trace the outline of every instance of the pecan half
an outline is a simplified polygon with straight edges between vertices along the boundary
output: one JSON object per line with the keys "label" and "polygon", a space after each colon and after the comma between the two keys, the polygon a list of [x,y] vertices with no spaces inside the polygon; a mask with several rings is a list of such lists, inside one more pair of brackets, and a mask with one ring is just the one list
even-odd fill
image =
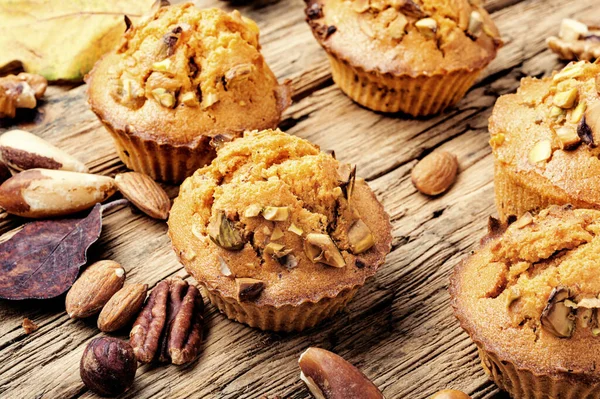
{"label": "pecan half", "polygon": [[130,335],[130,341],[137,359],[143,363],[148,363],[153,361],[168,362],[179,365],[191,362],[198,356],[202,340],[203,314],[204,307],[202,297],[198,289],[179,278],[161,281],[152,292],[142,311],[135,322]]}

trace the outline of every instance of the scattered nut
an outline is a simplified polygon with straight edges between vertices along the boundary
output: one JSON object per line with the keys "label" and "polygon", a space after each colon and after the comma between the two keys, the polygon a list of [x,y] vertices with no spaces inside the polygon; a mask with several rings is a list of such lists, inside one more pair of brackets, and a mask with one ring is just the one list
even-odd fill
{"label": "scattered nut", "polygon": [[575,147],[579,144],[581,140],[575,128],[567,126],[562,126],[555,131],[561,143],[562,148],[567,150],[571,149]]}
{"label": "scattered nut", "polygon": [[292,222],[288,229],[288,231],[289,231],[299,236],[302,236],[303,232],[303,230],[299,227],[297,226],[293,223]]}
{"label": "scattered nut", "polygon": [[517,229],[521,229],[533,223],[533,217],[531,213],[529,212],[524,213],[519,219],[516,220],[513,224]]}
{"label": "scattered nut", "polygon": [[118,263],[108,260],[103,260],[90,265],[86,269],[75,282],[67,294],[65,302],[66,306],[66,310],[70,318],[75,319],[79,319],[88,317],[98,313],[114,294],[122,288],[125,278],[125,271]]}
{"label": "scattered nut", "polygon": [[341,253],[329,235],[325,234],[310,233],[306,237],[304,243],[304,251],[307,257],[314,263],[324,263],[324,264],[336,267],[344,267],[346,263]]}
{"label": "scattered nut", "polygon": [[377,399],[383,399],[384,397],[377,387],[359,370],[341,357],[333,353],[323,349],[312,347],[303,352],[299,359],[300,377],[312,394],[317,398],[331,399],[346,398]]}
{"label": "scattered nut", "polygon": [[167,108],[173,108],[175,104],[175,99],[174,95],[170,92],[163,88],[158,88],[151,91],[152,95],[156,101],[160,103],[163,106]]}
{"label": "scattered nut", "polygon": [[559,37],[565,40],[572,41],[578,40],[582,36],[588,32],[588,28],[586,24],[580,22],[569,18],[564,18],[561,22]]}
{"label": "scattered nut", "polygon": [[137,369],[137,362],[134,355],[132,347],[126,342],[117,338],[105,337],[101,337],[91,340],[84,351],[83,355],[80,362],[80,376],[87,388],[99,395],[104,396],[116,396],[123,393],[132,386]]}
{"label": "scattered nut", "polygon": [[396,39],[401,39],[406,33],[405,29],[408,22],[407,18],[403,14],[399,14],[396,19],[393,20],[388,26],[387,31],[391,38]]}
{"label": "scattered nut", "polygon": [[41,169],[31,169],[22,172],[5,181],[0,187],[0,207],[4,208],[8,213],[29,218],[47,218],[68,215],[88,209],[110,197],[116,190],[114,179],[109,177],[68,171]]}
{"label": "scattered nut", "polygon": [[460,391],[456,390],[446,389],[448,390],[443,390],[438,392],[433,395],[430,399],[470,399],[472,398],[468,395]]}
{"label": "scattered nut", "polygon": [[240,250],[244,247],[245,242],[240,231],[235,226],[233,222],[228,219],[223,211],[219,211],[215,219],[208,225],[208,234],[212,241],[223,249],[232,250]]}
{"label": "scattered nut", "polygon": [[163,280],[154,288],[137,318],[130,333],[130,341],[136,358],[143,363],[149,363],[153,361],[168,362],[179,365],[191,362],[198,356],[202,339],[203,318],[204,304],[199,289],[178,278]]}
{"label": "scattered nut", "polygon": [[437,23],[435,19],[431,18],[424,18],[417,21],[415,25],[421,34],[425,36],[426,38],[430,39],[434,38],[437,31]]}
{"label": "scattered nut", "polygon": [[81,162],[58,148],[39,137],[26,131],[18,130],[13,130],[0,135],[0,159],[15,172],[36,168],[57,169],[78,172],[89,172],[88,168]]}
{"label": "scattered nut", "polygon": [[559,338],[567,338],[571,337],[574,327],[574,319],[571,309],[565,305],[565,300],[569,299],[570,293],[568,289],[563,287],[555,287],[548,298],[548,302],[541,315],[541,323],[543,328],[548,332]]}
{"label": "scattered nut", "polygon": [[353,223],[348,232],[348,238],[350,245],[351,252],[355,254],[359,254],[366,251],[371,248],[375,244],[374,239],[372,234],[368,226],[360,219]]}
{"label": "scattered nut", "polygon": [[528,159],[530,163],[534,165],[540,162],[544,162],[550,159],[552,155],[552,148],[550,140],[541,140],[535,144],[529,153]]}
{"label": "scattered nut", "polygon": [[257,217],[262,211],[262,207],[256,204],[252,204],[245,210],[244,215],[246,217]]}
{"label": "scattered nut", "polygon": [[274,241],[279,239],[283,237],[284,235],[283,231],[277,226],[276,226],[273,231],[271,235],[271,240]]}
{"label": "scattered nut", "polygon": [[42,97],[47,87],[47,82],[45,78],[39,75],[24,73],[17,75],[10,75],[0,78],[0,118],[15,118],[17,108],[25,108],[32,109],[37,106],[37,100]]}
{"label": "scattered nut", "polygon": [[127,284],[113,295],[102,309],[98,318],[97,323],[98,328],[104,332],[113,332],[121,329],[131,322],[141,309],[145,301],[148,287],[146,284]]}
{"label": "scattered nut", "polygon": [[482,30],[483,24],[483,19],[479,11],[471,11],[469,18],[469,22],[467,30],[467,33],[471,38],[476,39],[480,34]]}
{"label": "scattered nut", "polygon": [[172,67],[172,64],[171,59],[167,58],[163,60],[152,64],[152,70],[155,71],[168,73],[170,72]]}
{"label": "scattered nut", "polygon": [[241,302],[247,301],[251,301],[257,298],[262,292],[265,287],[265,283],[260,280],[249,278],[236,278],[235,281],[238,300]]}
{"label": "scattered nut", "polygon": [[37,325],[28,318],[24,318],[22,322],[22,326],[26,334],[28,335],[38,330],[39,326]]}
{"label": "scattered nut", "polygon": [[136,172],[128,172],[115,175],[115,181],[116,185],[120,192],[140,210],[152,218],[163,220],[167,219],[171,206],[171,202],[166,192],[153,180],[149,176]]}
{"label": "scattered nut", "polygon": [[577,98],[578,92],[577,88],[574,87],[566,91],[557,93],[556,93],[553,99],[553,104],[559,107],[564,109],[568,109],[572,108]]}
{"label": "scattered nut", "polygon": [[270,242],[265,246],[264,253],[272,256],[277,259],[283,258],[285,256],[292,252],[292,250],[290,249],[286,249],[284,245],[273,242]]}
{"label": "scattered nut", "polygon": [[262,211],[262,215],[264,219],[272,221],[286,221],[289,217],[289,207],[280,207],[266,206]]}
{"label": "scattered nut", "polygon": [[582,101],[576,107],[572,112],[570,118],[570,122],[575,124],[579,123],[585,112],[588,104]]}
{"label": "scattered nut", "polygon": [[578,77],[582,75],[584,71],[584,60],[579,62],[573,62],[564,67],[561,71],[555,74],[552,79],[554,83],[557,83],[564,80]]}
{"label": "scattered nut", "polygon": [[586,116],[584,115],[577,126],[577,133],[581,140],[586,144],[592,147],[595,147],[595,143],[593,131],[591,129],[586,120]]}
{"label": "scattered nut", "polygon": [[182,93],[180,100],[183,104],[189,107],[195,107],[199,105],[199,103],[196,94],[192,92],[187,92],[183,94]]}
{"label": "scattered nut", "polygon": [[456,156],[446,151],[436,151],[421,159],[413,169],[411,173],[412,182],[416,189],[424,194],[432,196],[438,195],[448,190],[455,180],[458,172],[458,162]]}

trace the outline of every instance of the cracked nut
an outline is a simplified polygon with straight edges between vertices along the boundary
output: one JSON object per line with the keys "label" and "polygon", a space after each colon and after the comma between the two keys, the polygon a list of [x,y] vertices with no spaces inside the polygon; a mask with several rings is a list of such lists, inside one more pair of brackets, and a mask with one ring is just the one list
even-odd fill
{"label": "cracked nut", "polygon": [[371,248],[374,244],[374,239],[370,229],[361,219],[360,219],[353,223],[348,232],[348,238],[350,245],[351,252],[355,254],[359,254],[366,251]]}
{"label": "cracked nut", "polygon": [[0,159],[11,169],[15,172],[37,168],[64,170],[76,172],[89,172],[88,168],[81,162],[48,142],[37,136],[28,132],[20,130],[13,130],[0,135]]}
{"label": "cracked nut", "polygon": [[115,175],[115,181],[116,185],[120,192],[139,209],[150,217],[161,220],[166,220],[168,216],[171,206],[171,202],[166,192],[153,180],[149,176],[136,172],[128,172]]}
{"label": "cracked nut", "polygon": [[87,388],[99,395],[104,396],[116,396],[123,393],[132,386],[137,369],[137,362],[134,355],[132,347],[126,342],[117,338],[107,337],[99,337],[90,341],[83,353],[80,363],[80,377]]}
{"label": "cracked nut", "polygon": [[47,218],[68,215],[88,209],[110,197],[116,190],[114,179],[104,176],[67,171],[43,169],[30,169],[17,174],[6,181],[0,187],[0,206],[5,209],[8,213],[29,218]]}
{"label": "cracked nut", "polygon": [[543,328],[548,332],[559,338],[567,338],[571,337],[575,323],[572,309],[565,304],[565,301],[569,299],[570,293],[568,289],[563,287],[558,287],[553,289],[549,297],[548,302],[541,315],[541,323]]}
{"label": "cracked nut", "polygon": [[304,243],[304,250],[307,257],[314,263],[322,263],[336,267],[344,267],[346,264],[344,258],[335,244],[329,235],[325,234],[310,233],[306,237]]}
{"label": "cracked nut", "polygon": [[16,109],[21,108],[33,109],[37,106],[37,102],[43,95],[47,87],[47,81],[43,76],[27,73],[21,73],[18,75],[10,75],[0,78],[0,118],[14,118],[16,115]]}
{"label": "cracked nut", "polygon": [[235,281],[236,287],[237,297],[240,302],[250,301],[254,300],[260,296],[265,287],[264,282],[260,280],[249,278],[236,278]]}
{"label": "cracked nut", "polygon": [[419,20],[415,23],[415,27],[418,29],[421,34],[430,39],[435,37],[437,30],[437,23],[435,19],[431,18],[424,18]]}
{"label": "cracked nut", "polygon": [[70,318],[77,319],[85,318],[98,313],[115,293],[120,290],[123,285],[125,278],[125,271],[118,263],[108,260],[103,260],[90,265],[86,269],[75,282],[67,294],[65,302],[66,306],[66,310]]}
{"label": "cracked nut", "polygon": [[153,361],[168,362],[179,365],[191,362],[197,358],[202,340],[204,302],[198,289],[179,278],[160,281],[152,291],[134,324],[130,334],[130,341],[136,358],[142,363],[149,363]]}
{"label": "cracked nut", "polygon": [[323,349],[312,347],[303,352],[299,359],[300,377],[315,398],[332,399],[350,398],[373,399],[384,399],[383,395],[375,385],[359,370],[341,357],[333,353]]}
{"label": "cracked nut", "polygon": [[470,399],[472,398],[468,395],[458,390],[447,389],[438,392],[433,395],[430,399]]}
{"label": "cracked nut", "polygon": [[102,309],[98,318],[97,323],[98,328],[104,332],[113,332],[119,330],[129,324],[139,312],[145,301],[148,287],[146,284],[127,284],[113,295]]}
{"label": "cracked nut", "polygon": [[438,195],[446,191],[451,187],[455,180],[458,172],[458,162],[456,156],[446,151],[435,151],[425,157],[416,164],[411,173],[411,179],[413,184],[417,190],[424,194],[432,196]]}
{"label": "cracked nut", "polygon": [[215,219],[208,225],[208,232],[209,236],[213,242],[222,248],[228,250],[241,250],[245,244],[242,234],[237,228],[234,223],[227,218],[224,211],[219,211]]}
{"label": "cracked nut", "polygon": [[543,162],[547,161],[551,158],[552,154],[552,146],[550,140],[542,140],[537,142],[530,151],[528,157],[529,162],[534,165]]}

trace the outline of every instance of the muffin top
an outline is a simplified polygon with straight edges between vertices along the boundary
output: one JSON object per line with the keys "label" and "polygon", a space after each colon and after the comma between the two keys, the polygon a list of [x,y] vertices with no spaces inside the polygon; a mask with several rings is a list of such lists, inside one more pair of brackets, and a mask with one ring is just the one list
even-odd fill
{"label": "muffin top", "polygon": [[216,9],[202,10],[188,4],[160,8],[155,14],[134,26],[129,23],[120,46],[100,60],[88,77],[90,105],[101,119],[115,129],[138,135],[143,138],[177,145],[194,144],[204,136],[214,136],[218,134],[238,134],[247,129],[260,129],[277,126],[282,110],[290,103],[287,87],[279,85],[260,52],[258,28],[253,21],[242,16],[236,11],[229,13]]}
{"label": "muffin top", "polygon": [[562,198],[578,207],[597,207],[600,203],[600,150],[597,146],[600,142],[600,65],[581,61],[567,65],[562,71],[544,79],[524,78],[516,94],[504,95],[497,100],[489,125],[491,137],[490,143],[498,165],[517,174],[525,185],[542,189],[550,196]]}
{"label": "muffin top", "polygon": [[[305,140],[277,131],[250,132],[218,149],[216,159],[184,182],[170,214],[169,231],[175,250],[188,271],[200,282],[224,296],[271,306],[297,305],[307,301],[315,302],[363,284],[366,278],[374,274],[390,250],[391,240],[389,218],[366,183],[354,177],[354,169],[337,161],[331,154],[320,152],[319,148]],[[257,289],[250,298],[244,296],[244,287]]]}
{"label": "muffin top", "polygon": [[589,349],[600,345],[600,323],[598,310],[600,306],[600,263],[597,258],[600,251],[600,211],[593,210],[573,209],[569,206],[561,207],[554,205],[533,216],[528,212],[502,232],[493,231],[484,245],[455,269],[450,288],[456,315],[473,340],[503,360],[509,361],[519,367],[542,373],[567,373],[600,380],[596,365],[598,358],[597,352]]}
{"label": "muffin top", "polygon": [[412,76],[442,74],[458,70],[475,70],[483,68],[494,58],[501,43],[497,29],[489,16],[478,1],[458,0],[305,0],[307,20],[315,36],[326,50],[335,56],[367,71]]}

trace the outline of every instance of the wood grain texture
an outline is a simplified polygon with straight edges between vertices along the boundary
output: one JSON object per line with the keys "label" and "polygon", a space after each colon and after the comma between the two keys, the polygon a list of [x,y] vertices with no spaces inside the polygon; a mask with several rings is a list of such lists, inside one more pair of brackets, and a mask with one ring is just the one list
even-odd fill
{"label": "wood grain texture", "polygon": [[[225,319],[210,304],[207,308],[206,338],[200,359],[188,366],[144,366],[139,369],[134,387],[123,398],[241,398],[280,397],[298,399],[311,397],[298,377],[297,357],[309,345],[331,349],[362,369],[383,391],[387,399],[404,398],[426,399],[441,388],[458,388],[477,398],[505,398],[487,379],[479,365],[476,349],[452,315],[447,290],[449,274],[454,266],[473,248],[485,230],[487,217],[495,212],[493,201],[492,155],[488,145],[487,122],[497,96],[514,91],[523,75],[543,76],[562,65],[543,43],[546,37],[556,33],[561,19],[570,16],[600,21],[600,11],[595,0],[491,0],[486,4],[502,33],[505,47],[458,106],[438,116],[413,120],[371,112],[351,102],[333,83],[326,58],[304,21],[303,4],[301,0],[259,1],[240,7],[242,13],[255,19],[260,26],[263,52],[279,79],[293,79],[295,103],[286,113],[281,127],[326,149],[334,149],[340,160],[358,164],[358,174],[367,179],[390,214],[394,228],[393,251],[379,273],[367,283],[342,314],[304,333],[278,334],[258,331]],[[48,301],[0,302],[0,398],[94,398],[80,382],[78,367],[83,348],[91,338],[101,335],[93,320],[70,320],[64,312],[64,297]],[[50,88],[40,110],[20,114],[14,123],[0,122],[0,131],[18,126],[34,132],[86,162],[94,173],[110,175],[125,171],[106,132],[88,108],[85,97],[85,86]],[[146,282],[151,288],[163,278],[176,274],[194,282],[177,261],[166,235],[166,224],[151,219],[126,207],[108,212],[100,241],[90,250],[90,262],[108,257],[124,265],[128,282]],[[437,148],[456,153],[461,167],[457,181],[447,194],[433,199],[419,194],[410,183],[410,171],[419,159]],[[23,223],[23,219],[0,216],[0,234],[12,232]],[[20,326],[26,316],[41,327],[28,337]],[[230,4],[213,0],[201,0],[198,5],[233,9]],[[171,197],[177,195],[177,187],[166,187]]]}

